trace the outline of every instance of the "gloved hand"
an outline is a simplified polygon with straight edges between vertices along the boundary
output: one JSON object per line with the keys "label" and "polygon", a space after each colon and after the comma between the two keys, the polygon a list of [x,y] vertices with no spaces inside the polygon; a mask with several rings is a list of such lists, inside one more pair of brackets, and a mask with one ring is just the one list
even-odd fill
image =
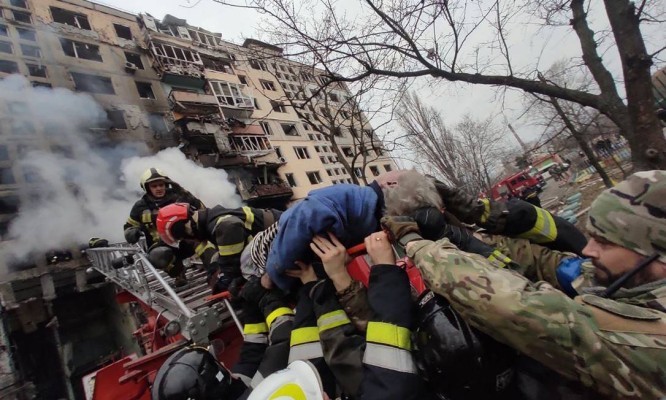
{"label": "gloved hand", "polygon": [[403,246],[405,246],[410,241],[423,239],[421,238],[417,222],[413,218],[404,216],[386,216],[381,219],[381,226],[385,229],[389,231],[392,241],[396,242]]}
{"label": "gloved hand", "polygon": [[[173,249],[165,245],[161,244],[157,244],[152,246],[148,251],[148,259],[154,267],[168,272],[174,266],[175,258],[176,258]],[[176,277],[179,274],[175,274]]]}
{"label": "gloved hand", "polygon": [[140,228],[136,227],[130,227],[124,230],[124,236],[126,240],[129,244],[134,244],[138,242],[140,238],[141,234]]}
{"label": "gloved hand", "polygon": [[247,281],[244,277],[238,277],[234,279],[233,279],[229,285],[228,290],[231,295],[232,299],[237,299],[241,298],[240,293],[243,287]]}
{"label": "gloved hand", "polygon": [[435,186],[442,200],[447,211],[448,211],[463,222],[470,224],[475,224],[483,213],[484,207],[478,200],[478,197],[470,195],[460,190],[460,189],[451,187],[440,181],[435,180]]}

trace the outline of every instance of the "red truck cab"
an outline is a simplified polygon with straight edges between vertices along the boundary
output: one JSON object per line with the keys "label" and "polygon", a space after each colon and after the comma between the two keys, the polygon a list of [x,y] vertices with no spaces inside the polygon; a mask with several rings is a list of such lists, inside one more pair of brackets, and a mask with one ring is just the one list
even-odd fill
{"label": "red truck cab", "polygon": [[543,178],[539,179],[539,174],[533,175],[527,170],[525,170],[501,180],[490,188],[490,198],[494,200],[507,200],[511,198],[517,197],[536,205],[540,207],[540,201],[538,196],[543,190],[545,183]]}

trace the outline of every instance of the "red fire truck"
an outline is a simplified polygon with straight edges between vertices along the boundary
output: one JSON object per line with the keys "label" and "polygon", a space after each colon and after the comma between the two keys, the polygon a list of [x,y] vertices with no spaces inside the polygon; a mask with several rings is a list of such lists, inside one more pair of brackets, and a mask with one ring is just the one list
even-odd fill
{"label": "red fire truck", "polygon": [[501,180],[491,187],[490,194],[490,198],[494,200],[507,200],[515,197],[520,198],[533,204],[540,207],[540,202],[539,195],[543,190],[545,183],[543,178],[536,170],[528,169],[505,178]]}

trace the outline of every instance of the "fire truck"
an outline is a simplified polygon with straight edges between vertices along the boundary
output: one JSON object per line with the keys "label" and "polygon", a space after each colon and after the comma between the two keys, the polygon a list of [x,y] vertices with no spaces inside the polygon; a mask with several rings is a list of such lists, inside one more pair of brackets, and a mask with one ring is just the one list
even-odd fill
{"label": "fire truck", "polygon": [[206,273],[201,266],[193,265],[187,271],[188,285],[180,288],[174,288],[173,280],[162,271],[155,268],[148,260],[145,252],[140,245],[130,245],[122,243],[105,248],[93,248],[85,250],[94,269],[103,274],[107,280],[117,285],[116,301],[123,304],[132,303],[139,305],[142,311],[138,322],[139,328],[133,333],[144,354],[131,354],[84,377],[83,384],[87,400],[150,400],[150,386],[159,367],[172,353],[192,343],[212,347],[218,359],[226,365],[232,365],[237,361],[243,341],[242,328],[238,315],[229,302],[227,291],[213,296],[206,282]]}
{"label": "fire truck", "polygon": [[541,206],[539,195],[542,192],[545,185],[545,181],[541,175],[534,169],[527,169],[505,178],[501,180],[491,187],[490,194],[490,198],[497,201],[506,200],[516,197],[531,203],[539,207]]}

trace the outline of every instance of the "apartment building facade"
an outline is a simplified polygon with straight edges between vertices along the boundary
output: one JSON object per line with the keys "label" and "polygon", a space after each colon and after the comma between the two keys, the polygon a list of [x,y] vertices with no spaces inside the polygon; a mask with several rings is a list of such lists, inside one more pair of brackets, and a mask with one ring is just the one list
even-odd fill
{"label": "apartment building facade", "polygon": [[[329,185],[354,181],[343,163],[363,159],[367,161],[352,168],[352,175],[372,181],[372,177],[395,167],[385,154],[366,120],[357,128],[375,143],[359,157],[358,142],[344,117],[344,100],[353,96],[342,84],[327,90],[326,97],[305,105],[304,98],[320,88],[322,72],[286,59],[279,48],[252,39],[240,45],[222,40],[220,35],[190,25],[170,15],[159,21],[147,14],[135,15],[85,0],[0,0],[0,80],[14,73],[24,76],[34,88],[65,88],[92,96],[107,115],[87,129],[102,143],[134,142],[145,144],[151,152],[177,146],[200,166],[225,169],[245,202],[257,206],[281,207],[306,196],[310,190]],[[46,393],[56,397],[81,398],[80,377],[124,352],[130,352],[136,346],[126,311],[115,304],[113,289],[103,281],[86,273],[87,262],[76,249],[63,249],[73,260],[51,262],[45,257],[36,257],[23,271],[7,271],[7,265],[2,265],[0,345],[14,350],[0,355],[0,395],[31,396]],[[4,93],[0,102],[0,240],[6,236],[11,220],[41,187],[39,177],[18,162],[31,150],[40,150],[76,159],[81,148],[62,135],[69,115],[55,116],[47,125],[32,117],[43,111],[17,91]],[[332,141],[325,128],[312,115],[326,103],[326,114],[338,116],[341,128]]]}

